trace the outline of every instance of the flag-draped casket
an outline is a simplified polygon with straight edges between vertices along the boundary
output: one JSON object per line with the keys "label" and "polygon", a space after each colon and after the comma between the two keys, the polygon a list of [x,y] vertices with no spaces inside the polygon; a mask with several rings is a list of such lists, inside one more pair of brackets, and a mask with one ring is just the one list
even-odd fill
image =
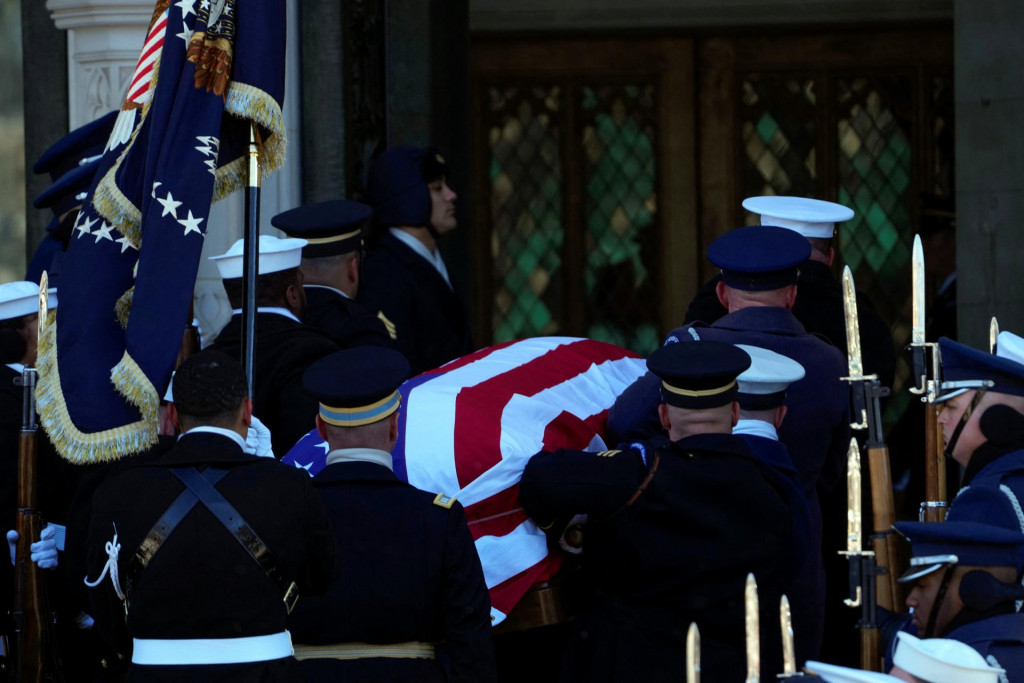
{"label": "flag-draped casket", "polygon": [[[518,501],[518,483],[528,458],[542,449],[569,448],[603,450],[607,412],[618,395],[646,370],[643,361],[626,349],[592,340],[552,337],[530,339],[489,347],[408,380],[401,388],[402,406],[399,421],[399,438],[393,453],[395,473],[419,489],[455,495],[465,508],[490,592],[495,626],[533,584],[551,577],[561,565],[558,553],[550,552],[545,534],[525,515]],[[299,442],[283,459],[314,474],[323,467],[328,446],[313,431]]]}
{"label": "flag-draped casket", "polygon": [[56,324],[48,324],[40,341],[38,404],[43,425],[62,456],[77,462],[109,460],[142,450],[157,440],[157,409],[171,377],[188,316],[211,203],[246,184],[250,124],[257,124],[263,136],[262,175],[284,163],[285,141],[281,104],[284,88],[285,0],[248,3],[237,0],[157,0],[137,65],[90,191],[83,202],[63,264]]}

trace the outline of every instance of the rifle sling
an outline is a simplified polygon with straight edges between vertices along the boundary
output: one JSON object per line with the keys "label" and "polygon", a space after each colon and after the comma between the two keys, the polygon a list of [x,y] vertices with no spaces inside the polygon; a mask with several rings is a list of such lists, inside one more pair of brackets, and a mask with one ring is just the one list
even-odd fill
{"label": "rifle sling", "polygon": [[240,514],[214,486],[221,479],[226,475],[227,470],[209,469],[201,473],[193,467],[175,468],[171,471],[186,487],[149,532],[130,562],[126,591],[130,591],[132,583],[152,559],[158,549],[178,524],[197,503],[201,502],[218,521],[228,530],[261,568],[273,584],[282,591],[287,609],[291,611],[298,597],[295,583],[286,578],[277,565],[270,550]]}

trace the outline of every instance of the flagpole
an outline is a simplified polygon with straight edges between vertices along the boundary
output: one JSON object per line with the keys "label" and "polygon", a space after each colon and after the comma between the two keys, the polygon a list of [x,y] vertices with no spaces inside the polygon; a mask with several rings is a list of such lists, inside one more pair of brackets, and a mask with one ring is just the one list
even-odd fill
{"label": "flagpole", "polygon": [[242,314],[243,336],[242,361],[249,390],[249,396],[253,397],[253,364],[255,340],[256,312],[256,279],[258,275],[258,243],[259,233],[260,187],[259,157],[261,141],[255,124],[250,124],[248,182],[245,201],[245,234],[243,254],[243,299]]}

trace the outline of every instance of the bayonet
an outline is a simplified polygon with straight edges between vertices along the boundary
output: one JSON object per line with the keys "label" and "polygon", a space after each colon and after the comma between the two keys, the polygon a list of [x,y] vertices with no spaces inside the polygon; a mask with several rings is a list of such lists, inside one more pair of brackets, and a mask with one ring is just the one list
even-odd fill
{"label": "bayonet", "polygon": [[843,274],[844,315],[845,314],[848,357],[849,380],[859,380],[865,378],[863,369],[860,344],[859,321],[857,315],[856,293],[852,273],[849,266],[845,266]]}
{"label": "bayonet", "polygon": [[686,641],[686,655],[687,659],[686,678],[687,683],[700,683],[700,638],[699,629],[696,623],[691,622],[688,629]]}
{"label": "bayonet", "polygon": [[989,335],[990,339],[990,351],[992,354],[996,354],[997,348],[997,343],[999,332],[1000,332],[997,319],[994,315],[990,321]]}
{"label": "bayonet", "polygon": [[929,346],[926,341],[926,298],[924,261],[922,244],[919,236],[915,235],[912,252],[912,333],[910,346],[912,355],[913,386],[909,388],[912,394],[923,395],[928,389],[928,378],[927,355]]}
{"label": "bayonet", "polygon": [[792,623],[792,615],[789,601],[787,596],[783,594],[780,600],[780,624],[782,637],[783,653],[783,671],[779,678],[790,678],[803,676],[796,670],[796,663],[794,635]]}
{"label": "bayonet", "polygon": [[843,600],[844,604],[850,607],[859,607],[862,603],[862,582],[860,572],[860,565],[857,558],[863,554],[862,519],[861,474],[860,453],[856,438],[851,438],[848,451],[847,468],[847,491],[848,495],[847,526],[847,538],[846,551],[841,553],[850,559],[850,597]]}
{"label": "bayonet", "polygon": [[46,271],[42,271],[40,281],[38,301],[37,341],[41,341],[43,336],[48,312],[48,275]]}
{"label": "bayonet", "polygon": [[744,594],[745,618],[746,648],[747,667],[745,683],[760,683],[760,643],[759,620],[759,607],[756,581],[753,574],[749,573],[746,579]]}

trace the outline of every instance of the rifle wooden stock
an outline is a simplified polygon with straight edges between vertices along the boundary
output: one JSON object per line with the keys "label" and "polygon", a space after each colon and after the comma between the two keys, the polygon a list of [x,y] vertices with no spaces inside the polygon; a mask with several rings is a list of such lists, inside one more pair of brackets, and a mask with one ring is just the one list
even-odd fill
{"label": "rifle wooden stock", "polygon": [[39,537],[42,529],[41,517],[37,509],[37,490],[35,476],[36,442],[35,431],[23,430],[20,435],[18,469],[16,530],[19,535],[15,558],[15,579],[13,609],[17,642],[15,650],[17,659],[14,680],[20,683],[36,683],[42,679],[44,663],[44,650],[48,636],[42,571],[30,558],[30,544]]}
{"label": "rifle wooden stock", "polygon": [[[937,419],[938,412],[935,406],[927,405],[925,416],[925,501],[947,503],[945,447],[941,426]],[[924,512],[924,521],[933,522],[944,521],[947,508],[939,507],[925,507]]]}
{"label": "rifle wooden stock", "polygon": [[874,532],[872,539],[877,566],[886,568],[886,573],[876,576],[876,594],[877,604],[885,609],[894,610],[899,601],[900,590],[896,581],[899,571],[899,541],[891,529],[895,516],[888,448],[883,445],[868,448],[872,503],[873,526]]}
{"label": "rifle wooden stock", "polygon": [[880,633],[878,627],[860,627],[861,646],[860,655],[860,667],[862,670],[869,671],[881,672],[883,668],[880,650]]}

